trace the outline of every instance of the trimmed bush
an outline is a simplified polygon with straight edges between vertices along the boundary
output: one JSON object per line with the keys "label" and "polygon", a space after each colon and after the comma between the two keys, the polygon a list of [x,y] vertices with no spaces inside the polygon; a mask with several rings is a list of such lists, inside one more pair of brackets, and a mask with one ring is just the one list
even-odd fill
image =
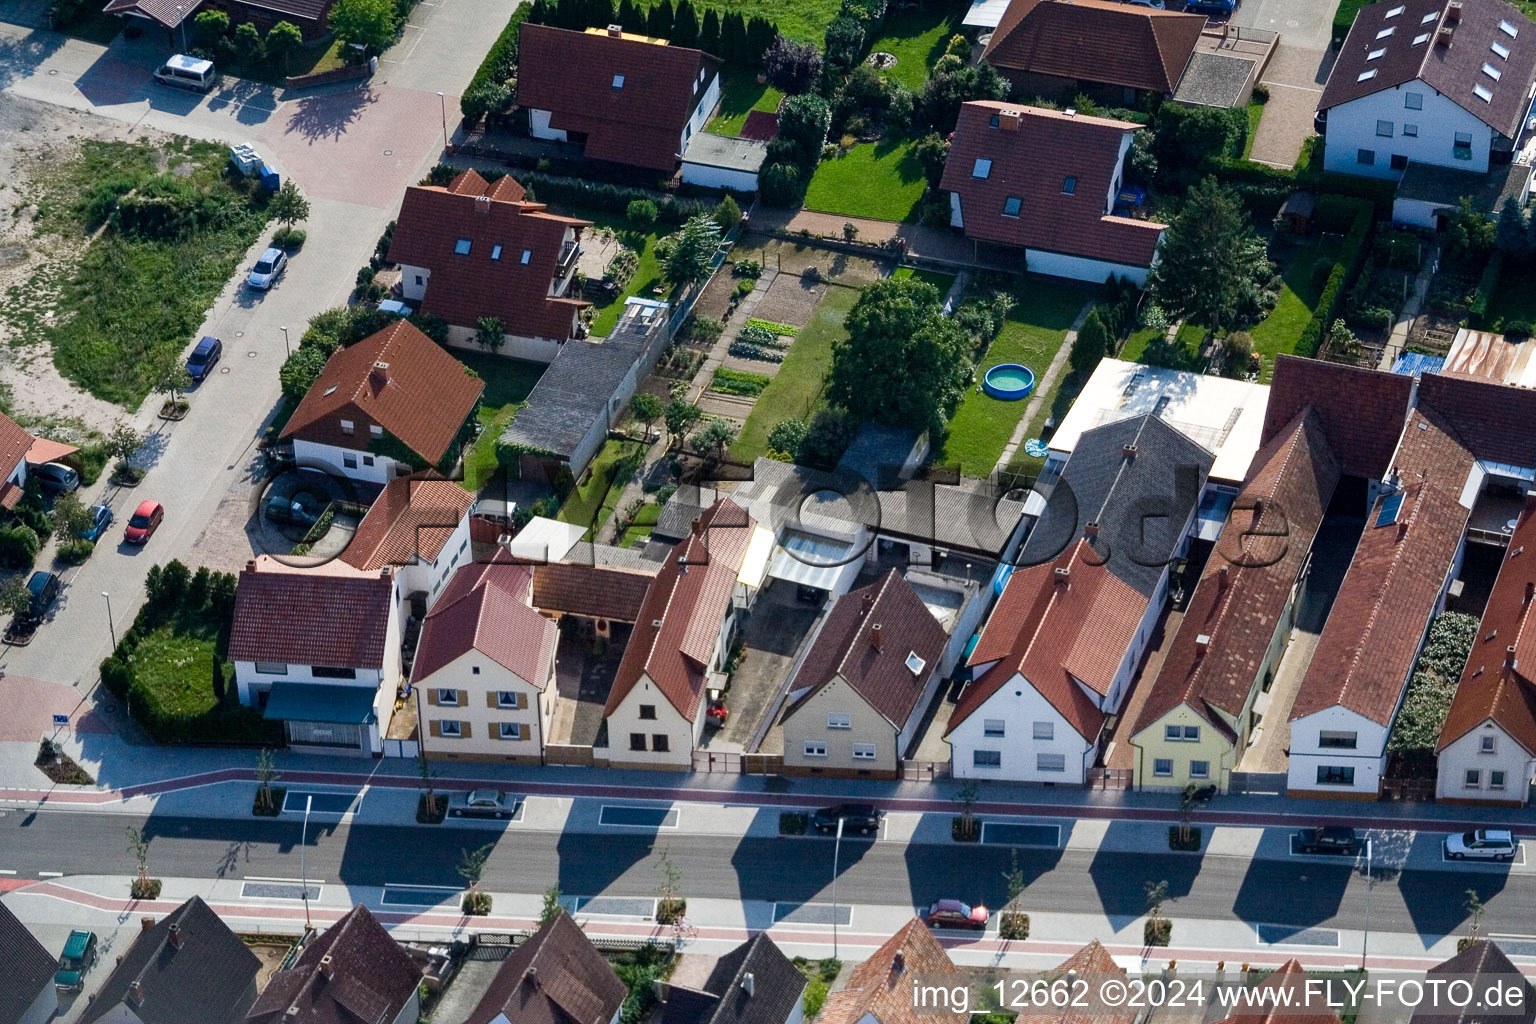
{"label": "trimmed bush", "polygon": [[16,524],[0,529],[0,567],[25,571],[32,568],[40,546],[38,532],[25,524]]}

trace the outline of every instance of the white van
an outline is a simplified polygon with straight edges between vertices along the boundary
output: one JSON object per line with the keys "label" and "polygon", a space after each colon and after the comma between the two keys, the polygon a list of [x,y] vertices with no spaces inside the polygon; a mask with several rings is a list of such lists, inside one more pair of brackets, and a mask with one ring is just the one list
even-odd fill
{"label": "white van", "polygon": [[176,54],[169,58],[154,74],[155,80],[165,84],[200,92],[207,92],[217,83],[217,77],[213,62],[181,54]]}

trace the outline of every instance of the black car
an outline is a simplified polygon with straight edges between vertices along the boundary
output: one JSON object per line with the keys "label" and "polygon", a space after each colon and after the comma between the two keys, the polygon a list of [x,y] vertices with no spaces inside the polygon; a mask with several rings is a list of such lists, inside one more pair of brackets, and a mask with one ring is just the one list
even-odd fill
{"label": "black car", "polygon": [[27,587],[30,597],[30,604],[25,620],[29,623],[37,623],[41,621],[58,598],[60,587],[60,577],[52,572],[37,571],[28,579]]}
{"label": "black car", "polygon": [[266,517],[275,522],[291,524],[306,527],[315,525],[323,515],[328,503],[320,500],[308,492],[299,492],[290,496],[274,495],[269,498],[266,507]]}
{"label": "black car", "polygon": [[1296,847],[1299,852],[1311,854],[1330,853],[1354,856],[1363,848],[1363,841],[1351,827],[1322,827],[1302,830],[1296,834]]}
{"label": "black car", "polygon": [[857,832],[868,836],[879,832],[881,812],[873,805],[865,804],[841,804],[817,810],[812,817],[812,826],[821,834],[836,834],[839,820],[844,821],[844,833]]}

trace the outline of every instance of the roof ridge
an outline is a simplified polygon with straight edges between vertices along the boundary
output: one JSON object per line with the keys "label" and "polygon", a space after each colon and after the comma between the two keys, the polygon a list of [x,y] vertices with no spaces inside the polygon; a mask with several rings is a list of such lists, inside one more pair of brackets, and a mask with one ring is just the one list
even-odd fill
{"label": "roof ridge", "polygon": [[[844,667],[856,648],[860,631],[867,621],[874,618],[876,610],[886,593],[886,589],[897,572],[893,567],[884,578],[869,586],[879,588],[871,601],[867,615],[861,606],[854,609],[853,631],[836,663],[832,676],[842,675]],[[852,596],[853,591],[842,596],[837,600],[842,600]]]}
{"label": "roof ridge", "polygon": [[[1028,643],[1024,647],[1015,657],[1015,672],[1022,674],[1022,668],[1034,646],[1039,640],[1051,612],[1058,600],[1060,590],[1052,579],[1050,594],[1036,622]],[[1075,560],[1078,552],[1083,544],[1087,543],[1085,538],[1080,538],[1073,546],[1066,568],[1070,571],[1070,563]],[[1066,587],[1071,588],[1070,578]]]}
{"label": "roof ridge", "polygon": [[[1398,530],[1399,536],[1394,542],[1388,570],[1373,598],[1370,612],[1355,644],[1355,648],[1338,693],[1337,704],[1347,706],[1347,699],[1368,639],[1373,633],[1395,576],[1402,562],[1402,546],[1420,512],[1424,497],[1429,488],[1428,480],[1425,476],[1419,483],[1408,518]],[[1378,501],[1372,505],[1372,511],[1378,510],[1385,497],[1378,497]],[[1366,525],[1367,530],[1372,529],[1369,516]]]}

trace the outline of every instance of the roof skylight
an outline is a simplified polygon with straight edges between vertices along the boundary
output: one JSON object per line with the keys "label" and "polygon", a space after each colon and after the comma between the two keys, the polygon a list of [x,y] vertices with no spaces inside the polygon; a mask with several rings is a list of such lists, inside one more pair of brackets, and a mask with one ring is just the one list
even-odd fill
{"label": "roof skylight", "polygon": [[1378,59],[1384,55],[1386,51],[1385,48],[1379,48],[1369,52],[1367,59],[1370,60],[1374,60]]}
{"label": "roof skylight", "polygon": [[1490,90],[1478,84],[1474,89],[1474,94],[1483,101],[1491,103],[1493,95]]}
{"label": "roof skylight", "polygon": [[1437,11],[1431,11],[1423,16],[1421,19],[1421,24],[1427,24],[1436,20],[1439,15]]}
{"label": "roof skylight", "polygon": [[1510,53],[1509,48],[1500,43],[1495,41],[1490,46],[1491,51],[1502,58],[1507,59]]}
{"label": "roof skylight", "polygon": [[1372,68],[1359,74],[1357,77],[1357,82],[1362,82],[1374,78],[1377,74],[1377,69]]}
{"label": "roof skylight", "polygon": [[1501,20],[1499,27],[1502,32],[1511,38],[1518,38],[1518,29],[1506,20]]}
{"label": "roof skylight", "polygon": [[1389,27],[1379,30],[1376,35],[1376,39],[1381,39],[1392,35],[1395,31],[1395,26],[1389,26]]}
{"label": "roof skylight", "polygon": [[1495,67],[1488,63],[1484,63],[1481,69],[1483,73],[1495,81],[1498,81],[1501,77],[1501,72]]}
{"label": "roof skylight", "polygon": [[1424,33],[1415,37],[1413,41],[1413,45],[1419,45],[1428,41],[1431,37],[1431,33]]}
{"label": "roof skylight", "polygon": [[1384,16],[1387,19],[1393,18],[1402,14],[1406,6],[1400,5],[1389,9]]}

